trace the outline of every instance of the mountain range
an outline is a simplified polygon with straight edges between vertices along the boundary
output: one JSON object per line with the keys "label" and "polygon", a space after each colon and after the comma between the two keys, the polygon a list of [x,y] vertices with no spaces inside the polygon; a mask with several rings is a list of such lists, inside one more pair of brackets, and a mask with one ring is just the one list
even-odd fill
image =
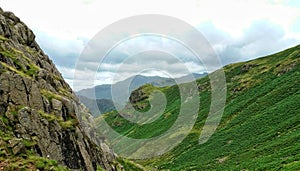
{"label": "mountain range", "polygon": [[[122,81],[120,81],[114,84],[105,84],[96,86],[92,88],[83,89],[75,93],[78,95],[93,99],[112,99],[111,91],[113,86],[114,88],[117,94],[121,93],[118,91],[123,91],[123,87],[129,86],[129,93],[134,90],[143,85],[148,84],[152,84],[150,85],[161,87],[168,86],[176,84],[175,80],[171,78],[162,77],[158,76],[149,76],[137,75],[130,77]],[[191,75],[196,79],[203,77],[207,75],[207,73],[200,74],[194,73]],[[184,77],[176,78],[181,82],[186,82],[187,76],[182,76]]]}
{"label": "mountain range", "polygon": [[[130,93],[137,88],[146,84],[150,84],[154,86],[161,87],[175,85],[176,83],[175,79],[163,77],[155,76],[150,76],[136,75],[114,84],[109,84],[99,85],[92,88],[84,89],[77,92],[76,93],[83,104],[88,107],[90,111],[94,116],[98,116],[102,113],[108,112],[115,109],[115,105],[119,105],[121,109],[129,100]],[[188,75],[182,77],[176,78],[177,82],[182,83],[186,82],[191,79]],[[207,73],[198,74],[194,73],[190,75],[195,79],[198,79],[207,75]],[[113,101],[112,94],[112,90],[114,93],[114,99]],[[124,88],[129,86],[128,90]]]}

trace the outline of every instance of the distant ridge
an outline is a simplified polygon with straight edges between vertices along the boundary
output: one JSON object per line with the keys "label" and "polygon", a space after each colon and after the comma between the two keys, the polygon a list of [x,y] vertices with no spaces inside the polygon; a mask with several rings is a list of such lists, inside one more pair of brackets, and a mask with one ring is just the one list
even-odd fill
{"label": "distant ridge", "polygon": [[[79,97],[81,102],[88,107],[90,111],[94,116],[98,116],[100,110],[102,114],[103,113],[113,110],[115,107],[112,98],[111,92],[112,86],[114,86],[114,90],[117,95],[124,95],[124,97],[118,98],[115,99],[115,103],[121,105],[119,106],[124,106],[128,100],[130,93],[134,90],[146,84],[150,84],[154,86],[161,87],[175,85],[176,83],[174,79],[156,76],[149,76],[137,75],[132,77],[131,77],[124,80],[116,83],[112,85],[108,84],[103,85],[99,85],[95,87],[81,90],[76,93]],[[207,73],[199,74],[193,72],[192,76],[196,79],[202,78],[207,75]],[[180,82],[188,82],[190,77],[188,76],[184,76],[177,79]],[[129,89],[129,93],[126,95],[123,88],[130,83],[131,82]],[[91,98],[95,96],[97,100]]]}

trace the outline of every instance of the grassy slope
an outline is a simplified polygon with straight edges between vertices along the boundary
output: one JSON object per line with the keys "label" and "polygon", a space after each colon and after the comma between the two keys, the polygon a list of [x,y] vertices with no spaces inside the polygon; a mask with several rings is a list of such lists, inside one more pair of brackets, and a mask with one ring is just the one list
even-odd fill
{"label": "grassy slope", "polygon": [[[250,169],[264,170],[269,169],[300,170],[300,86],[300,45],[273,55],[246,62],[228,65],[224,69],[226,75],[227,85],[227,99],[225,111],[220,124],[217,130],[211,138],[205,144],[199,145],[198,140],[202,126],[203,126],[209,110],[210,104],[210,88],[208,76],[196,82],[202,87],[200,93],[200,109],[196,124],[190,134],[186,137],[184,141],[171,151],[161,156],[145,161],[138,161],[145,166],[157,167],[160,169],[183,170],[235,170]],[[123,119],[114,111],[102,116],[117,131],[128,136],[138,138],[143,138],[152,137],[160,134],[170,128],[176,119],[177,114],[180,109],[180,99],[177,86],[166,88],[159,88],[165,93],[168,100],[167,107],[164,114],[155,122],[141,126],[130,123]]]}

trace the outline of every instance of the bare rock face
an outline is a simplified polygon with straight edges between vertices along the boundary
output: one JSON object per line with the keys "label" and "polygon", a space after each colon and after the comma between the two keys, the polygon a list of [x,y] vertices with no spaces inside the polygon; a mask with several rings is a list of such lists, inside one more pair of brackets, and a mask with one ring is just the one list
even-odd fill
{"label": "bare rock face", "polygon": [[[64,165],[71,169],[94,170],[99,166],[107,170],[115,170],[119,167],[115,159],[115,155],[106,145],[97,140],[96,134],[93,130],[93,121],[91,116],[83,105],[79,103],[79,100],[56,68],[51,60],[44,53],[35,41],[35,36],[32,31],[11,12],[5,12],[0,9],[0,133],[4,135],[12,135],[9,139],[0,139],[0,146],[4,144],[16,155],[28,151],[32,151],[37,155],[51,159],[57,160],[59,164]],[[9,156],[9,152],[5,151],[2,153]]]}

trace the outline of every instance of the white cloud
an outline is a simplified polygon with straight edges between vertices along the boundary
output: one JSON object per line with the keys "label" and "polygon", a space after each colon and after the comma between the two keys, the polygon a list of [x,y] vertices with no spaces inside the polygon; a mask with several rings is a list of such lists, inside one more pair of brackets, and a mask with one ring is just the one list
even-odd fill
{"label": "white cloud", "polygon": [[25,1],[11,0],[2,2],[3,9],[13,11],[25,21],[32,28],[47,32],[49,34],[64,38],[69,37],[73,34],[79,36],[88,37],[90,38],[103,28],[108,25],[125,17],[142,14],[146,14],[150,13],[167,15],[176,17],[188,22],[194,26],[203,22],[210,21],[217,27],[234,35],[242,34],[243,30],[250,25],[253,21],[260,20],[268,20],[276,24],[283,26],[287,31],[291,25],[299,19],[300,11],[298,6],[291,6],[283,1],[257,0],[226,0],[222,1],[216,0],[193,0],[188,2],[184,1],[179,1],[167,0],[163,1],[155,0],[150,1],[130,0],[126,1],[108,0],[53,0],[49,1],[29,0]]}
{"label": "white cloud", "polygon": [[234,37],[242,36],[244,30],[248,27],[254,22],[260,20],[265,20],[281,26],[286,30],[284,31],[290,31],[290,27],[295,21],[299,20],[300,14],[299,7],[289,6],[286,4],[274,1],[266,0],[226,0],[222,1],[214,0],[199,0],[199,15],[202,21],[210,21],[218,28],[230,34]]}
{"label": "white cloud", "polygon": [[[5,10],[12,11],[24,21],[29,27],[33,29],[37,37],[38,42],[58,67],[60,71],[71,85],[74,72],[74,67],[80,53],[89,39],[93,37],[96,33],[105,27],[123,18],[141,14],[159,14],[171,16],[184,20],[194,26],[203,33],[217,53],[221,56],[223,64],[246,60],[278,51],[296,44],[300,42],[300,4],[294,1],[272,0],[200,0],[182,1],[166,0],[162,1],[158,0],[145,1],[135,0],[120,1],[114,0],[54,0],[50,1],[30,0],[23,1],[15,0],[2,0],[1,7]],[[157,50],[166,49],[185,60],[182,64],[186,65],[194,72],[202,70],[200,64],[191,59],[191,55],[175,42],[162,39],[153,38],[152,40],[148,39],[136,39],[131,42],[123,43],[115,51],[115,57],[111,57],[109,61],[103,62],[103,72],[96,77],[96,84],[109,83],[113,81],[111,77],[114,69],[120,66],[120,61],[142,49],[145,50]],[[93,61],[95,57],[91,56],[84,63],[85,67],[79,71],[82,76],[82,80],[93,77],[92,69],[98,67],[98,61]],[[162,62],[161,67],[165,67],[178,74],[183,72],[176,68],[176,63],[172,64]],[[134,70],[124,70],[119,79],[133,74]],[[144,59],[147,64],[134,69],[140,69],[151,67],[151,60]],[[155,74],[159,75],[162,72],[154,71],[145,74]],[[81,82],[80,87],[88,86],[85,82]],[[134,68],[129,62],[127,68]]]}

